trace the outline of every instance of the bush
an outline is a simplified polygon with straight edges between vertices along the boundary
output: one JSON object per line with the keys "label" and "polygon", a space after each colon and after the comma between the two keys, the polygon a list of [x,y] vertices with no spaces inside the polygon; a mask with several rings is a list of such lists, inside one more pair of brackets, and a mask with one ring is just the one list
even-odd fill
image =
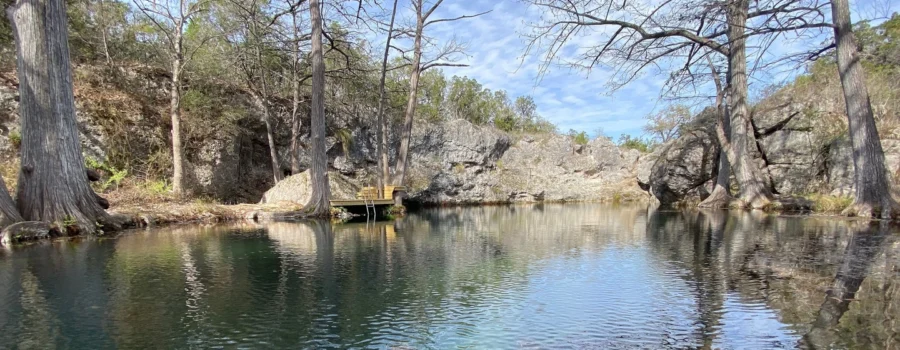
{"label": "bush", "polygon": [[579,145],[586,145],[588,144],[590,140],[586,132],[582,131],[578,132],[574,130],[570,130],[568,134],[573,140],[573,142]]}
{"label": "bush", "polygon": [[85,166],[92,169],[101,170],[109,174],[108,178],[98,186],[101,192],[108,189],[114,185],[117,189],[129,172],[125,169],[117,169],[109,165],[108,163],[99,161],[91,157],[85,157]]}
{"label": "bush", "polygon": [[22,138],[21,134],[17,131],[11,131],[8,136],[8,138],[13,147],[17,150],[21,149]]}
{"label": "bush", "polygon": [[642,139],[637,137],[633,138],[629,135],[625,134],[622,134],[619,139],[618,143],[619,147],[626,149],[632,149],[637,150],[643,153],[649,153],[653,146],[653,144],[651,141]]}

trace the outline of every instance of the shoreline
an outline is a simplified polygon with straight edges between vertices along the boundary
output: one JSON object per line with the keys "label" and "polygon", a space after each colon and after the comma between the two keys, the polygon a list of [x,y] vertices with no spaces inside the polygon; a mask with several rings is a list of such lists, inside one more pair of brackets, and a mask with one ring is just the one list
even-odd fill
{"label": "shoreline", "polygon": [[[93,236],[106,237],[113,237],[121,233],[133,230],[149,228],[160,228],[183,225],[213,225],[235,223],[260,224],[274,222],[285,222],[315,220],[303,211],[303,206],[292,203],[266,204],[240,204],[230,205],[206,203],[192,203],[165,202],[139,206],[126,206],[108,211],[111,220],[118,228]],[[528,206],[550,204],[593,204],[634,205],[645,204],[649,207],[655,204],[646,200],[632,201],[592,200],[590,201],[564,201],[465,203],[413,204],[411,208],[429,209],[510,206]],[[762,211],[766,214],[787,217],[811,217],[848,221],[884,221],[879,219],[843,216],[838,212],[804,210],[800,211]],[[34,238],[18,239],[10,244],[0,244],[0,247],[22,246],[42,241],[70,238],[87,237],[82,235],[67,236],[63,235],[45,235]],[[694,207],[657,208],[664,211],[741,210],[747,209],[702,209]]]}

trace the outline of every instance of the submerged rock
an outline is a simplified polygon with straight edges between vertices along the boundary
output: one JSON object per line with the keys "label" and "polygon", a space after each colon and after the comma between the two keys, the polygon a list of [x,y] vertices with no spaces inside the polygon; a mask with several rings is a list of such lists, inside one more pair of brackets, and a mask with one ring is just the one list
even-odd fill
{"label": "submerged rock", "polygon": [[8,246],[14,243],[42,239],[46,239],[50,237],[50,225],[45,222],[32,221],[30,222],[20,222],[7,227],[0,232],[0,244]]}

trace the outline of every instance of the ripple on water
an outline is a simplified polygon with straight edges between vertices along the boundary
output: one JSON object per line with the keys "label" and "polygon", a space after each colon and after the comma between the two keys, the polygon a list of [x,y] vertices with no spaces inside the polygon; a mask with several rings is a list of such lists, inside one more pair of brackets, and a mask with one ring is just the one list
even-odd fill
{"label": "ripple on water", "polygon": [[[794,299],[776,305],[766,296],[800,299],[815,308],[842,260],[848,238],[840,236],[840,226],[810,226],[812,230],[829,229],[828,235],[785,232],[776,235],[760,227],[770,222],[749,217],[725,225],[725,233],[711,232],[711,224],[698,213],[651,213],[646,210],[597,206],[544,206],[531,209],[477,208],[428,211],[412,215],[395,224],[333,226],[309,223],[278,224],[251,234],[227,229],[162,231],[126,235],[115,240],[89,241],[65,250],[36,246],[0,257],[0,331],[31,347],[132,348],[377,348],[381,349],[460,348],[588,349],[669,348],[792,348],[817,309],[800,309]],[[797,246],[795,235],[828,241],[801,245],[817,247],[815,251],[778,250]],[[767,279],[781,263],[799,278]],[[0,349],[20,346],[2,336]],[[864,310],[882,310],[884,304],[866,304]],[[863,317],[854,331],[867,331]],[[71,294],[72,290],[94,291],[86,294]],[[885,277],[896,283],[897,274]]]}

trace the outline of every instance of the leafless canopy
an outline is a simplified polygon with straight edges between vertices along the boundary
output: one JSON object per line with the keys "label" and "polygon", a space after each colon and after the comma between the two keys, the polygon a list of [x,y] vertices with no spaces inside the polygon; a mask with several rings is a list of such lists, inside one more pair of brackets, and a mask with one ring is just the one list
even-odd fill
{"label": "leafless canopy", "polygon": [[[696,73],[708,72],[706,58],[710,57],[721,63],[728,54],[730,46],[726,35],[728,27],[725,0],[666,0],[659,2],[644,0],[521,0],[541,9],[542,17],[525,35],[529,39],[528,53],[540,53],[543,58],[540,73],[544,74],[551,65],[558,64],[587,71],[600,67],[612,68],[614,73],[609,85],[614,90],[632,81],[648,70],[668,73],[667,91],[694,82]],[[752,3],[745,31],[754,46],[757,62],[754,66],[785,61],[799,56],[770,58],[762,61],[772,44],[787,35],[793,38],[814,37],[824,29],[832,28],[827,15],[829,3],[825,0],[764,0]],[[811,53],[803,53],[801,57],[810,57]],[[817,48],[812,52],[821,52],[823,48]]]}

